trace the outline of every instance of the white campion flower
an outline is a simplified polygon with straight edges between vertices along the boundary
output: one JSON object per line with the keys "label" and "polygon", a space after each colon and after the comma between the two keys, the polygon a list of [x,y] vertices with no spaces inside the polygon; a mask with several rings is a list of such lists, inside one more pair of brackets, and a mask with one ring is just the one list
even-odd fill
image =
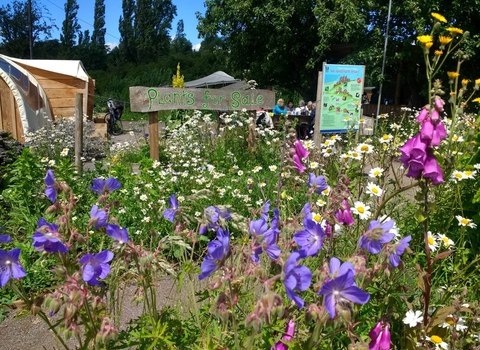
{"label": "white campion flower", "polygon": [[409,310],[406,314],[402,321],[405,324],[412,328],[417,326],[417,324],[422,322],[423,320],[423,313],[420,311]]}

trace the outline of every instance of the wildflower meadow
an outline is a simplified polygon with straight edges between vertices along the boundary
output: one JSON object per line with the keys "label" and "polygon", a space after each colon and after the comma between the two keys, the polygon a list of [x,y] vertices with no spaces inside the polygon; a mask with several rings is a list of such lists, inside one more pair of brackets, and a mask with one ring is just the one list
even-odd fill
{"label": "wildflower meadow", "polygon": [[[460,70],[467,56],[460,48],[468,33],[447,24],[443,15],[432,13],[432,31],[418,36],[419,53],[425,56],[429,103],[419,110],[403,109],[400,115],[379,115],[378,126],[372,135],[364,135],[352,127],[347,134],[323,134],[321,144],[296,138],[295,126],[285,119],[277,129],[255,128],[255,119],[247,113],[235,112],[219,119],[214,115],[198,111],[185,116],[181,122],[166,123],[166,139],[160,144],[160,161],[148,158],[148,139],[142,135],[136,144],[106,149],[104,158],[95,160],[93,170],[80,172],[72,164],[70,143],[51,149],[45,154],[34,147],[26,148],[2,179],[0,203],[2,230],[0,237],[0,299],[17,314],[41,319],[53,334],[58,349],[315,349],[480,349],[480,284],[479,265],[480,183],[479,128],[480,78],[470,82]],[[159,309],[156,290],[159,280],[168,277],[183,303]],[[134,288],[132,297],[142,314],[125,325],[120,323],[125,289]],[[47,146],[48,130],[31,136],[37,145]],[[139,164],[139,172],[132,172],[132,161]]]}

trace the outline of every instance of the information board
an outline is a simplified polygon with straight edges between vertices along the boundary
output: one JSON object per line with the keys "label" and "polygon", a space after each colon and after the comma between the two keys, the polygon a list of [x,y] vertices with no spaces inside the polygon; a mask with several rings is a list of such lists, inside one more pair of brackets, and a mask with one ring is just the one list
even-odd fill
{"label": "information board", "polygon": [[275,92],[268,90],[235,90],[219,89],[197,88],[169,88],[147,87],[130,87],[130,97],[131,111],[140,112],[150,112],[164,110],[185,109],[208,110],[256,110],[261,108],[268,109],[273,109],[275,102]]}
{"label": "information board", "polygon": [[357,129],[359,124],[358,123],[361,117],[361,104],[364,85],[365,71],[365,66],[329,64],[323,64],[323,78],[321,100],[320,108],[316,108],[320,110],[320,133],[339,133],[346,132],[353,127]]}

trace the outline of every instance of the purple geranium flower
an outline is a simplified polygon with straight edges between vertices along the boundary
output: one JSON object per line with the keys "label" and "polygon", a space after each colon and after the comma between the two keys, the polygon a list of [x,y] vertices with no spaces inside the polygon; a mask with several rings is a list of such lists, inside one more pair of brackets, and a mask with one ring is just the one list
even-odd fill
{"label": "purple geranium flower", "polygon": [[101,228],[107,226],[107,220],[108,218],[106,212],[103,210],[99,210],[97,205],[93,205],[90,214],[90,224],[93,224],[95,229],[97,230]]}
{"label": "purple geranium flower", "polygon": [[304,300],[299,297],[295,292],[295,290],[300,291],[304,291],[309,288],[311,283],[312,275],[311,271],[305,266],[301,265],[297,265],[298,260],[305,257],[305,253],[302,251],[294,251],[287,260],[284,267],[284,279],[283,281],[285,288],[287,296],[289,299],[294,301],[300,309],[304,306]]}
{"label": "purple geranium flower", "polygon": [[348,262],[341,263],[341,262],[338,258],[334,257],[333,256],[330,260],[329,265],[329,274],[331,279],[333,279],[345,274],[349,271],[352,271],[355,275],[355,269],[352,263]]}
{"label": "purple geranium flower", "polygon": [[222,207],[222,209],[215,206],[208,206],[204,211],[203,219],[199,229],[199,234],[204,234],[210,229],[217,229],[220,224],[218,223],[220,219],[226,220],[227,221],[231,219],[231,215],[230,211],[226,208]]}
{"label": "purple geranium flower", "polygon": [[269,215],[268,215],[270,208],[270,200],[267,200],[262,208],[261,218],[265,220],[266,222],[269,218]]}
{"label": "purple geranium flower", "polygon": [[349,301],[360,304],[364,304],[368,302],[370,298],[370,294],[362,290],[355,285],[354,276],[354,272],[348,270],[347,272],[334,279],[331,280],[324,284],[318,294],[325,296],[325,307],[332,320],[335,316],[336,312],[336,304],[339,302]]}
{"label": "purple geranium flower", "polygon": [[82,265],[81,269],[83,274],[83,280],[89,284],[95,286],[99,284],[99,278],[104,279],[106,278],[110,271],[110,266],[108,263],[113,259],[114,255],[113,253],[107,250],[101,252],[96,254],[88,254],[83,256],[78,262]]}
{"label": "purple geranium flower", "polygon": [[393,220],[389,220],[382,223],[378,221],[374,220],[369,223],[368,231],[362,235],[359,239],[358,243],[361,248],[366,249],[372,254],[378,254],[382,249],[382,245],[390,242],[394,237],[394,233],[390,232],[394,225],[395,224]]}
{"label": "purple geranium flower", "polygon": [[314,221],[311,213],[304,218],[304,230],[297,232],[293,237],[295,241],[306,254],[307,256],[311,256],[316,255],[323,245],[323,241],[325,234],[324,230],[322,229],[321,224]]}
{"label": "purple geranium flower", "polygon": [[411,237],[410,235],[403,238],[398,242],[394,244],[390,252],[389,260],[392,266],[394,267],[398,267],[400,263],[400,256],[404,253],[405,249],[409,246],[409,242],[411,241]]}
{"label": "purple geranium flower", "polygon": [[45,179],[45,184],[47,185],[45,191],[46,196],[49,198],[52,203],[55,203],[57,196],[57,187],[54,175],[52,170],[48,169]]}
{"label": "purple geranium flower", "polygon": [[217,231],[217,236],[216,240],[209,242],[207,247],[208,253],[201,265],[201,273],[199,276],[199,281],[209,276],[217,269],[227,256],[229,252],[229,246],[230,234],[228,230],[224,230],[220,227]]}
{"label": "purple geranium flower", "polygon": [[121,244],[127,243],[129,239],[129,237],[128,232],[126,228],[122,228],[117,225],[112,224],[108,224],[106,230],[106,234],[117,241]]}
{"label": "purple geranium flower", "polygon": [[44,251],[48,253],[55,253],[57,252],[64,253],[68,252],[68,249],[60,239],[60,235],[58,231],[58,226],[54,224],[49,223],[43,218],[39,218],[37,225],[37,229],[32,237],[34,242],[32,244],[37,251]]}
{"label": "purple geranium flower", "polygon": [[309,187],[313,188],[315,193],[320,194],[325,190],[329,187],[328,186],[326,182],[325,177],[321,175],[317,177],[315,174],[311,173],[309,175],[309,179],[307,182],[308,187]]}
{"label": "purple geranium flower", "polygon": [[11,237],[7,235],[0,235],[0,243],[8,243],[12,241]]}
{"label": "purple geranium flower", "polygon": [[344,198],[340,204],[340,206],[335,213],[335,217],[338,221],[340,225],[349,225],[349,226],[353,225],[354,221],[354,220],[351,213],[350,205],[349,205],[347,200],[345,199]]}
{"label": "purple geranium flower", "polygon": [[15,248],[8,252],[4,250],[0,249],[0,287],[4,287],[11,278],[22,278],[26,276],[26,274],[23,268],[19,263],[19,258],[21,250],[19,248]]}
{"label": "purple geranium flower", "polygon": [[[276,240],[278,229],[277,227],[273,227],[269,228],[267,222],[263,219],[253,220],[250,223],[250,232],[252,236],[256,238],[255,246],[253,250],[252,259],[253,262],[259,262],[259,256],[264,250],[271,259],[274,260],[278,259],[281,252],[280,248],[276,244]],[[278,225],[278,219],[271,221],[274,222]]]}
{"label": "purple geranium flower", "polygon": [[108,178],[105,180],[98,178],[93,181],[93,185],[90,188],[91,190],[100,195],[110,193],[117,189],[121,188],[121,185],[116,178]]}
{"label": "purple geranium flower", "polygon": [[163,216],[167,219],[173,223],[174,221],[175,216],[178,210],[178,202],[176,199],[175,194],[172,194],[169,200],[169,202],[170,208],[166,209],[164,212]]}

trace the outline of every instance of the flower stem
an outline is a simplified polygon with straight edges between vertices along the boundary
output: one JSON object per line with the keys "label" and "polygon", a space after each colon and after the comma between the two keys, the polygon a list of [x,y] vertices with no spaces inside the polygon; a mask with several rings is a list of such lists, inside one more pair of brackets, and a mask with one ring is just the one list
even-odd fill
{"label": "flower stem", "polygon": [[427,327],[428,321],[428,314],[431,292],[431,285],[432,265],[431,254],[428,239],[428,181],[427,179],[424,194],[424,210],[426,218],[423,222],[424,234],[424,238],[426,254],[427,262],[427,273],[425,282],[424,301],[424,318],[423,322],[425,327]]}

